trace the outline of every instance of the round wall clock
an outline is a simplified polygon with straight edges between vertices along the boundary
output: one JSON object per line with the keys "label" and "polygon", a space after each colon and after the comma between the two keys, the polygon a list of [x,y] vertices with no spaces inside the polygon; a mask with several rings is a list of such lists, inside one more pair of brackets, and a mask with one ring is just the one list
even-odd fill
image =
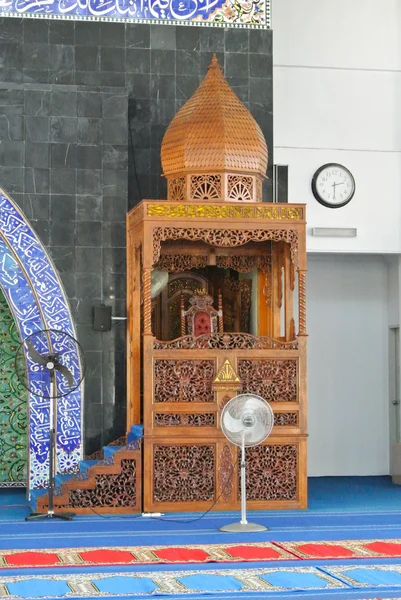
{"label": "round wall clock", "polygon": [[329,163],[320,167],[313,176],[312,183],[312,191],[316,199],[323,205],[329,208],[337,208],[345,206],[352,198],[355,192],[355,181],[351,172],[345,167],[339,164],[333,163]]}

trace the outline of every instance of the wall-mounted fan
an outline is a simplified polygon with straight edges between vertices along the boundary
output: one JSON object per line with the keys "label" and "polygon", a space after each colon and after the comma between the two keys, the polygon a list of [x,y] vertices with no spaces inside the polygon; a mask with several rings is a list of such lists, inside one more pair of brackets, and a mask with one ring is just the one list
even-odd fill
{"label": "wall-mounted fan", "polygon": [[39,397],[50,400],[49,409],[49,472],[48,495],[49,500],[47,513],[32,513],[25,520],[33,520],[49,518],[55,518],[65,520],[71,520],[75,515],[71,513],[54,513],[54,505],[53,501],[55,486],[56,460],[56,447],[57,399],[68,395],[78,388],[84,378],[85,370],[85,358],[81,345],[70,335],[62,331],[51,329],[36,331],[23,340],[16,353],[16,373],[19,380],[30,393]]}
{"label": "wall-mounted fan", "polygon": [[241,521],[221,527],[220,531],[233,532],[256,532],[268,530],[264,526],[246,521],[246,475],[245,448],[258,445],[268,437],[272,430],[274,422],[274,415],[271,407],[262,397],[248,393],[235,396],[225,405],[221,417],[221,427],[224,434],[230,442],[241,448]]}

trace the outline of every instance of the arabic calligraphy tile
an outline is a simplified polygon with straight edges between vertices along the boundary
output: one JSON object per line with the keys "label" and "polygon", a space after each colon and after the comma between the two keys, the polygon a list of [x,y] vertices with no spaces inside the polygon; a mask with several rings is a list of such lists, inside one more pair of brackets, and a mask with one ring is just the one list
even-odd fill
{"label": "arabic calligraphy tile", "polygon": [[[38,329],[58,327],[74,335],[70,314],[56,275],[36,237],[9,201],[4,196],[0,196],[0,228],[26,269],[24,273],[6,246],[0,247],[0,262],[8,261],[7,269],[0,269],[0,276],[4,281],[3,286],[7,293],[9,302],[14,311],[22,336],[25,337]],[[30,463],[29,484],[31,488],[46,484],[48,464],[48,433],[49,401],[37,396],[30,396]],[[68,456],[77,463],[82,453],[81,434],[81,396],[79,388],[68,397],[68,406],[63,403],[59,406],[58,417],[59,444],[58,449],[58,459],[63,456]],[[28,356],[29,377],[33,388],[42,386],[39,373],[31,371],[32,365]],[[77,357],[71,354],[70,367],[75,374],[79,368]],[[31,286],[34,288],[46,321],[42,322],[38,305],[32,294]],[[61,390],[65,382],[60,383]],[[30,277],[28,282],[25,272]],[[3,279],[8,276],[8,280]]]}

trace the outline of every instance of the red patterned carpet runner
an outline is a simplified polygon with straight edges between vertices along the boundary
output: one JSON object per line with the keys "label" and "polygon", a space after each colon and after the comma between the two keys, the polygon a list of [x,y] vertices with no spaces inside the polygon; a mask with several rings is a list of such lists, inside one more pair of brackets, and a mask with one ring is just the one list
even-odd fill
{"label": "red patterned carpet runner", "polygon": [[341,541],[289,542],[275,543],[275,545],[293,554],[294,557],[301,559],[336,559],[359,558],[373,558],[378,557],[393,558],[397,558],[401,557],[401,539],[394,539],[392,540],[361,540]]}
{"label": "red patterned carpet runner", "polygon": [[377,557],[392,558],[401,558],[401,539],[388,540],[317,541],[313,542],[277,542],[215,545],[171,546],[144,546],[105,548],[107,547],[92,548],[52,549],[0,551],[0,569],[15,568],[40,568],[47,567],[127,565],[140,564],[177,564],[223,562],[263,562],[291,560],[373,558]]}
{"label": "red patterned carpet runner", "polygon": [[259,543],[242,545],[234,544],[170,547],[163,546],[145,547],[91,548],[59,549],[48,549],[32,551],[18,550],[0,552],[0,568],[22,568],[103,565],[158,564],[174,564],[221,562],[272,561],[281,560],[290,560],[295,557],[289,552],[271,543]]}

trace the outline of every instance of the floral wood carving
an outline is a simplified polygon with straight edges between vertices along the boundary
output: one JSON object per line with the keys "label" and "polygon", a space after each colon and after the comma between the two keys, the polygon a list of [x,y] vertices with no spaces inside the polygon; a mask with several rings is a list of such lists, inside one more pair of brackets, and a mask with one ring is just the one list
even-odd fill
{"label": "floral wood carving", "polygon": [[186,255],[161,255],[155,267],[155,268],[166,271],[170,273],[188,271],[197,268],[205,268],[208,264],[208,256]]}
{"label": "floral wood carving", "polygon": [[212,389],[212,385],[215,374],[215,366],[213,360],[155,360],[154,367],[154,402],[214,402],[214,393]]}
{"label": "floral wood carving", "polygon": [[238,360],[238,373],[243,385],[242,390],[243,393],[253,393],[260,396],[269,402],[297,402],[297,364],[296,360],[266,360]]}
{"label": "floral wood carving", "polygon": [[281,412],[279,413],[275,413],[274,416],[274,426],[297,426],[298,424],[298,412],[289,412],[285,413]]}
{"label": "floral wood carving", "polygon": [[249,176],[233,175],[227,175],[227,200],[231,201],[244,202],[250,202],[254,201],[254,191],[253,186],[254,178]]}
{"label": "floral wood carving", "polygon": [[267,349],[294,350],[298,350],[298,340],[287,342],[283,342],[267,337],[256,337],[250,334],[242,333],[216,333],[208,335],[204,335],[197,337],[187,335],[171,341],[163,341],[155,340],[152,347],[156,350],[187,349],[207,349],[205,348],[216,349],[230,350],[239,349]]}
{"label": "floral wood carving", "polygon": [[181,178],[168,179],[168,200],[171,201],[183,202],[185,199],[185,178],[181,177]]}
{"label": "floral wood carving", "polygon": [[195,241],[201,240],[213,246],[220,247],[236,247],[241,246],[251,241],[259,242],[272,241],[278,242],[282,241],[290,244],[292,260],[296,266],[298,262],[298,233],[296,230],[264,229],[248,230],[228,229],[223,228],[219,229],[191,228],[165,227],[158,227],[153,229],[153,262],[157,263],[160,256],[160,247],[162,241],[184,239]]}
{"label": "floral wood carving", "polygon": [[[262,445],[246,448],[246,480],[247,500],[296,500],[298,497],[298,446],[293,444],[283,445]],[[240,498],[240,469],[238,469],[238,492]],[[238,459],[240,462],[240,449],[238,449]]]}
{"label": "floral wood carving", "polygon": [[88,507],[136,507],[136,460],[127,459],[121,461],[121,473],[114,475],[110,474],[98,475],[95,477],[96,483],[95,489],[70,490],[70,499],[69,508]]}
{"label": "floral wood carving", "polygon": [[215,426],[215,413],[154,413],[154,426],[179,426],[202,427],[208,427]]}
{"label": "floral wood carving", "polygon": [[153,447],[153,502],[184,502],[209,501],[215,498],[215,483],[214,479],[215,469],[215,445],[210,445],[158,445]]}
{"label": "floral wood carving", "polygon": [[170,298],[175,294],[180,291],[190,291],[195,292],[199,290],[200,284],[198,280],[184,277],[180,278],[169,282],[168,287],[168,297]]}
{"label": "floral wood carving", "polygon": [[232,456],[231,451],[227,443],[223,448],[220,454],[219,461],[218,473],[220,490],[223,498],[227,502],[229,502],[231,498],[233,487],[233,469]]}
{"label": "floral wood carving", "polygon": [[190,177],[190,198],[194,200],[220,200],[222,193],[222,186],[221,175],[195,175]]}

